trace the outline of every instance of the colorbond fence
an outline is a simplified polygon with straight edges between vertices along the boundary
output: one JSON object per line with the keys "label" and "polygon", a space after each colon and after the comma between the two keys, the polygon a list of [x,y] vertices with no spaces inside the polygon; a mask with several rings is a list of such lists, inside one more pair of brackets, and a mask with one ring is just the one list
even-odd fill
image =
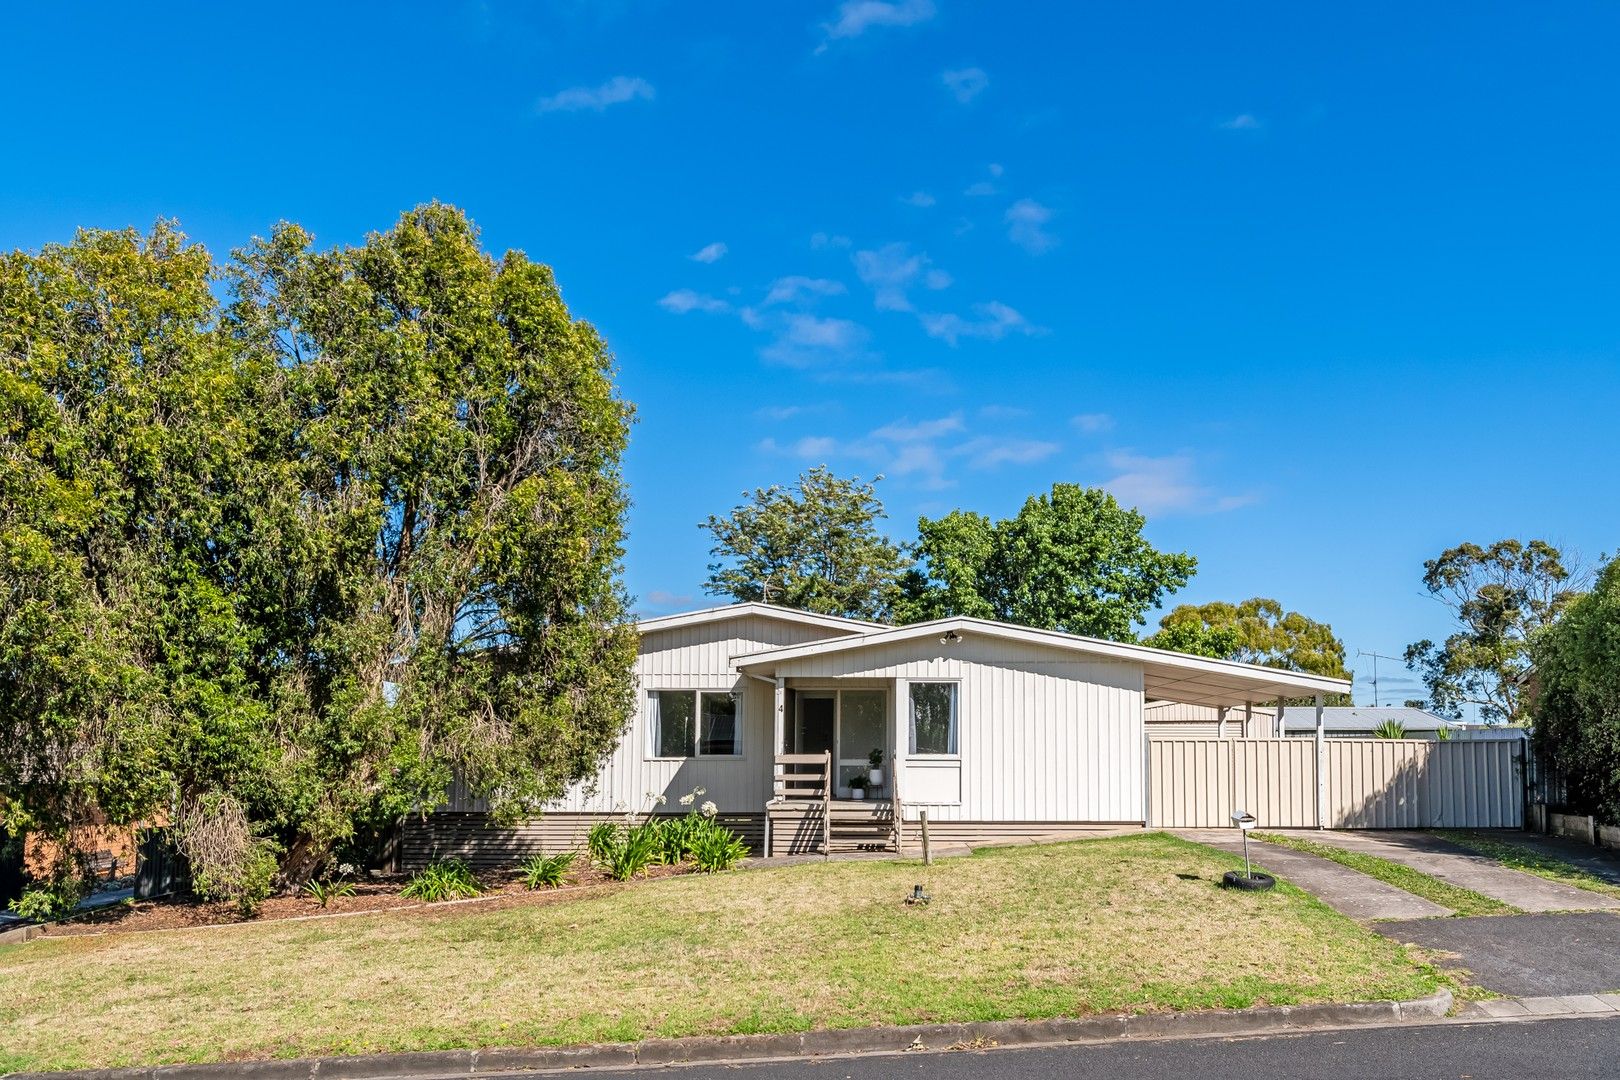
{"label": "colorbond fence", "polygon": [[[1523,746],[1521,741],[1330,739],[1325,741],[1326,828],[1522,828],[1524,799]],[[1254,814],[1262,828],[1309,828],[1318,826],[1316,743],[1311,739],[1157,739],[1149,742],[1150,822],[1155,827],[1232,827],[1231,814],[1240,809]]]}

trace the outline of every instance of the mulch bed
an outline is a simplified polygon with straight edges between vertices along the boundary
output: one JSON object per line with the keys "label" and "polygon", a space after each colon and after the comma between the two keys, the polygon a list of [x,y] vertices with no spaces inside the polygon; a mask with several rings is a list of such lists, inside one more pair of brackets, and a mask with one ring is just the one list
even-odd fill
{"label": "mulch bed", "polygon": [[[88,912],[72,920],[47,926],[43,935],[58,937],[179,929],[400,910],[431,913],[470,904],[481,910],[555,902],[600,894],[605,891],[630,887],[634,882],[615,882],[597,869],[583,866],[583,860],[570,871],[567,884],[556,889],[527,890],[513,872],[484,872],[478,877],[488,891],[476,900],[430,904],[400,896],[408,878],[356,882],[356,895],[331,898],[324,910],[314,898],[301,894],[273,896],[262,903],[254,916],[243,918],[233,904],[201,901],[187,896],[126,903]],[[651,866],[641,880],[661,878],[693,872],[691,866]]]}

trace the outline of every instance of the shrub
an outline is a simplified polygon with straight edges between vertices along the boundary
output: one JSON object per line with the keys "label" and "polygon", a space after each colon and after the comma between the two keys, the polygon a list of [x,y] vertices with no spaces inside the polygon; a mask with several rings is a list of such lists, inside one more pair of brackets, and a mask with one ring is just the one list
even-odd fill
{"label": "shrub", "polygon": [[564,883],[566,874],[576,858],[576,852],[565,852],[549,856],[537,854],[531,856],[520,865],[520,874],[526,888],[530,890],[558,887]]}
{"label": "shrub", "polygon": [[174,832],[177,847],[189,865],[193,892],[203,899],[232,901],[244,917],[251,916],[270,894],[272,882],[278,868],[279,843],[255,834],[241,805],[228,795],[213,794],[189,802],[182,807]]}
{"label": "shrub", "polygon": [[400,893],[402,897],[433,903],[454,899],[475,897],[483,893],[483,888],[466,863],[458,858],[432,861],[413,877]]}
{"label": "shrub", "polygon": [[621,824],[614,821],[601,821],[592,827],[587,835],[586,849],[591,861],[597,866],[606,869],[611,853],[620,843]]}
{"label": "shrub", "polygon": [[644,871],[659,858],[662,831],[658,822],[650,819],[641,825],[633,827],[615,827],[609,843],[596,861],[612,880],[626,881]]}
{"label": "shrub", "polygon": [[353,883],[342,879],[328,879],[312,880],[304,884],[303,891],[317,901],[322,909],[326,908],[332,898],[351,896],[355,894],[355,887]]}
{"label": "shrub", "polygon": [[1620,560],[1617,556],[1603,567],[1591,592],[1573,601],[1559,620],[1538,633],[1530,643],[1536,681],[1540,685],[1532,700],[1532,736],[1538,758],[1567,781],[1569,802],[1579,813],[1596,815],[1601,821],[1620,824]]}
{"label": "shrub", "polygon": [[58,919],[72,912],[86,891],[83,880],[75,876],[65,876],[58,879],[26,888],[19,899],[11,905],[12,912],[22,918],[40,922],[46,922]]}
{"label": "shrub", "polygon": [[1374,738],[1397,740],[1405,739],[1407,734],[1405,728],[1399,721],[1390,719],[1382,722],[1371,733]]}
{"label": "shrub", "polygon": [[710,818],[704,818],[700,827],[695,830],[691,841],[690,854],[697,869],[709,873],[727,871],[731,869],[748,854],[748,849],[736,835]]}

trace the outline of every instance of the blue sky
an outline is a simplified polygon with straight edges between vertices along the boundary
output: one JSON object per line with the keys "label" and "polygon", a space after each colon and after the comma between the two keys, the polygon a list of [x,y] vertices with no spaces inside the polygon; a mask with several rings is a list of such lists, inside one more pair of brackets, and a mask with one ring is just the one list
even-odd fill
{"label": "blue sky", "polygon": [[[875,476],[901,539],[919,516],[961,507],[1001,516],[1058,480],[1103,485],[1147,513],[1153,542],[1197,555],[1201,571],[1176,601],[1272,596],[1337,628],[1360,677],[1371,670],[1356,650],[1390,653],[1448,626],[1420,585],[1421,561],[1461,540],[1540,535],[1592,558],[1620,546],[1615,468],[1620,393],[1620,142],[1615,133],[1620,8],[1610,4],[1424,5],[997,4],[950,0],[772,3],[491,3],[176,7],[162,20],[132,5],[36,5],[10,14],[0,48],[11,91],[0,99],[0,245],[33,248],[85,226],[145,226],[162,214],[221,254],[284,218],[303,222],[324,243],[352,242],[433,197],[466,207],[495,251],[514,247],[554,266],[571,307],[607,335],[639,417],[626,467],[634,498],[627,577],[645,612],[700,605],[708,550],[698,520],[813,464]],[[1383,699],[1408,695],[1383,665]]]}

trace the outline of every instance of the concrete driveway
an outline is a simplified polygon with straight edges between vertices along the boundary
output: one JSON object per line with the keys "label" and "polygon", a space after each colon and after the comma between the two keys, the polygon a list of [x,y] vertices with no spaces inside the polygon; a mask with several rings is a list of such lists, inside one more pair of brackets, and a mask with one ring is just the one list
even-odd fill
{"label": "concrete driveway", "polygon": [[1413,831],[1307,831],[1294,832],[1303,838],[1388,859],[1454,885],[1471,890],[1529,912],[1596,910],[1620,910],[1620,898],[1571,886],[1507,868],[1492,859],[1457,846],[1428,833]]}

